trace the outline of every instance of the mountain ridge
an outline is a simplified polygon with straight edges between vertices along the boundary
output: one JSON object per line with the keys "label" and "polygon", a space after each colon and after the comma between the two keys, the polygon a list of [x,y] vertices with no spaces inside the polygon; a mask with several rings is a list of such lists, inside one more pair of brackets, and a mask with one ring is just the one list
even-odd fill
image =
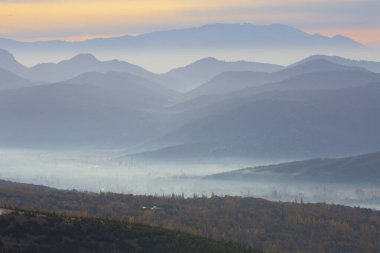
{"label": "mountain ridge", "polygon": [[207,24],[200,26],[194,27],[173,29],[150,32],[133,36],[129,35],[117,36],[109,38],[95,38],[76,42],[61,40],[52,40],[28,42],[24,42],[6,38],[2,38],[0,42],[0,48],[1,46],[1,42],[27,44],[31,44],[35,43],[42,44],[56,43],[79,44],[83,44],[100,41],[105,42],[113,40],[125,41],[132,40],[140,40],[148,37],[149,38],[164,34],[171,34],[191,32],[208,34],[211,30],[215,33],[228,31],[235,31],[238,33],[246,34],[247,31],[264,34],[269,32],[278,33],[284,33],[277,37],[283,36],[284,34],[309,38],[316,38],[319,42],[327,40],[342,42],[346,43],[349,45],[354,46],[365,47],[365,46],[346,36],[340,35],[335,35],[331,37],[324,36],[320,34],[310,34],[288,25],[280,24],[258,25],[247,23],[234,23],[230,24],[226,23],[215,23],[213,24]]}
{"label": "mountain ridge", "polygon": [[380,152],[359,155],[339,158],[322,158],[298,161],[262,166],[248,168],[207,176],[204,178],[232,180],[250,180],[264,178],[278,180],[293,180],[300,181],[304,180],[309,181],[315,181],[341,183],[378,183],[380,174]]}
{"label": "mountain ridge", "polygon": [[[85,52],[91,53],[99,56],[117,58],[137,63],[142,66],[160,72],[164,72],[187,61],[193,61],[197,59],[211,56],[226,59],[239,59],[248,55],[250,59],[265,61],[265,54],[271,55],[272,59],[275,55],[288,60],[284,61],[277,58],[281,64],[292,62],[298,58],[290,55],[299,55],[299,58],[315,54],[337,54],[342,56],[371,57],[375,51],[362,44],[349,38],[342,36],[329,37],[321,35],[310,34],[299,29],[284,25],[225,24],[211,24],[203,26],[152,32],[134,36],[125,36],[110,38],[101,38],[77,42],[58,41],[22,42],[7,40],[0,40],[0,47],[22,57],[30,65],[36,63],[35,59],[36,55],[44,56],[46,62],[56,58],[56,49],[60,47],[60,54],[66,58],[70,56]],[[144,55],[150,54],[149,58]],[[257,54],[258,56],[253,58]]]}
{"label": "mountain ridge", "polygon": [[[270,159],[309,158],[328,155],[344,155],[375,150],[380,148],[377,142],[377,126],[380,127],[379,112],[380,105],[377,97],[380,93],[380,82],[362,86],[329,90],[288,90],[267,92],[243,99],[239,96],[236,100],[217,107],[201,117],[174,130],[163,136],[157,142],[167,147],[143,153],[139,153],[129,156],[137,159],[159,161],[202,159],[208,157],[212,160],[223,157],[238,158],[260,158]],[[364,118],[368,124],[361,124]]]}
{"label": "mountain ridge", "polygon": [[323,59],[313,59],[308,61],[302,62],[296,65],[291,65],[282,69],[281,70],[269,73],[249,72],[244,72],[230,71],[219,74],[207,82],[202,84],[194,89],[184,94],[190,98],[203,95],[210,95],[232,93],[238,93],[240,89],[242,92],[251,88],[254,89],[254,87],[260,88],[261,87],[265,89],[266,84],[278,83],[290,78],[293,78],[299,75],[304,75],[308,73],[325,73],[341,71],[352,72],[371,72],[366,69],[358,66],[347,66],[330,62],[330,61]]}

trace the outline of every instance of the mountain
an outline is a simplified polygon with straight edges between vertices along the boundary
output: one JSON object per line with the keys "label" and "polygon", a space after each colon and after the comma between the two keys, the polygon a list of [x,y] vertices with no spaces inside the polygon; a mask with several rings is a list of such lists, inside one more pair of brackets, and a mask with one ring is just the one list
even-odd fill
{"label": "mountain", "polygon": [[229,71],[244,71],[267,72],[272,72],[277,71],[283,69],[283,67],[278,65],[261,63],[251,62],[242,61],[232,62],[221,61],[214,58],[205,58],[195,62],[191,64],[180,68],[174,69],[162,75],[168,80],[172,80],[172,84],[171,88],[177,90],[182,91],[186,91],[195,88],[203,83],[208,81],[212,78],[224,72]]}
{"label": "mountain", "polygon": [[160,139],[160,144],[168,146],[163,149],[132,155],[137,158],[170,161],[170,159],[179,160],[193,160],[205,158],[214,159],[220,159],[221,157],[242,158],[284,159],[307,158],[336,155],[347,155],[372,151],[380,149],[380,138],[378,130],[380,126],[380,83],[356,87],[332,90],[293,90],[265,92],[244,98],[240,97],[228,102],[226,106],[219,106],[212,110],[205,116],[173,131]]}
{"label": "mountain", "polygon": [[[143,78],[137,75],[131,74],[124,72],[113,72],[103,73],[93,72],[89,72],[80,75],[72,79],[64,81],[64,83],[77,84],[98,86],[102,86],[107,85],[112,86],[116,84],[123,86],[124,84],[132,87],[131,84],[134,84],[135,91],[141,90],[141,96],[148,92],[160,94],[161,96],[173,97],[179,94],[178,93],[160,84]],[[139,103],[152,102],[147,98],[143,100],[136,101],[136,103],[131,103],[131,107]]]}
{"label": "mountain", "polygon": [[146,49],[187,49],[240,48],[310,48],[314,47],[329,48],[342,48],[361,49],[365,47],[359,43],[349,38],[342,36],[327,37],[318,34],[312,35],[295,28],[283,24],[262,25],[246,24],[210,24],[198,27],[180,29],[148,33],[135,36],[126,36],[111,38],[93,39],[81,42],[50,41],[32,42],[21,42],[4,39],[0,40],[0,48],[12,51],[12,49],[35,49],[39,50],[43,49],[50,50],[54,47],[60,46],[61,50],[81,48],[81,51],[111,47],[124,48],[127,50]]}
{"label": "mountain", "polygon": [[27,67],[24,66],[17,61],[12,54],[5,50],[1,49],[0,50],[0,68],[16,74],[23,75],[26,70],[27,72]]}
{"label": "mountain", "polygon": [[257,87],[250,88],[246,89],[236,92],[242,94],[255,94],[269,91],[292,90],[319,90],[338,89],[345,88],[356,87],[371,83],[380,83],[380,74],[369,72],[363,71],[359,70],[344,70],[340,71],[318,72],[314,72],[302,74],[279,82],[270,83]]}
{"label": "mountain", "polygon": [[101,61],[91,54],[79,54],[67,60],[64,60],[57,63],[41,63],[29,68],[24,66],[17,61],[12,54],[7,51],[0,49],[0,68],[7,70],[28,80],[53,83],[54,82],[59,82],[70,79],[87,72],[98,72],[102,73],[113,72],[125,72],[143,77],[153,82],[158,82],[162,84],[166,84],[166,80],[159,75],[150,72],[136,65],[126,62],[117,60],[105,61]]}
{"label": "mountain", "polygon": [[309,61],[318,60],[316,59],[322,60],[326,60],[330,62],[342,65],[348,66],[361,67],[366,69],[370,71],[379,73],[380,71],[380,62],[371,61],[357,60],[352,60],[337,56],[317,55],[313,55],[293,64],[293,65],[297,65],[302,64]]}
{"label": "mountain", "polygon": [[[271,73],[245,72],[225,72],[217,76],[209,81],[186,93],[186,97],[191,98],[198,96],[221,94],[227,94],[233,92],[237,92],[246,88],[260,87],[257,89],[269,90],[272,86],[266,85],[270,83],[275,83],[309,73],[315,73],[316,77],[309,80],[304,80],[303,86],[309,81],[316,81],[320,78],[324,77],[323,73],[332,73],[334,72],[339,73],[337,79],[340,75],[345,76],[344,73],[355,72],[355,73],[364,72],[363,76],[370,71],[360,67],[346,66],[333,63],[326,60],[315,59],[296,65],[292,65],[281,70]],[[326,85],[322,85],[323,87],[327,87]]]}
{"label": "mountain", "polygon": [[[260,59],[266,59],[263,55],[271,55],[277,58],[281,57],[294,58],[290,55],[336,54],[341,55],[373,55],[372,51],[361,44],[349,38],[342,36],[327,37],[317,34],[310,34],[290,26],[278,24],[266,25],[242,24],[209,24],[204,26],[147,33],[134,36],[129,35],[111,38],[98,38],[85,41],[75,42],[59,41],[55,40],[49,41],[23,42],[6,39],[0,39],[0,47],[23,57],[25,61],[36,63],[34,59],[38,55],[49,61],[57,56],[57,47],[63,58],[85,52],[101,56],[112,57],[129,61],[137,62],[141,65],[161,72],[176,66],[185,59],[189,61],[210,56],[226,59],[233,59],[245,57]],[[187,85],[176,90],[187,90],[196,86]]]}
{"label": "mountain", "polygon": [[79,54],[67,60],[64,60],[58,63],[41,63],[29,68],[25,67],[15,60],[14,56],[5,50],[0,50],[0,65],[7,70],[30,80],[49,82],[58,82],[73,78],[81,74],[88,72],[99,72],[103,73],[110,72],[125,72],[143,77],[151,81],[159,83],[174,90],[180,91],[195,87],[221,73],[227,71],[253,71],[272,72],[284,68],[278,65],[240,61],[236,62],[226,62],[218,60],[214,58],[206,58],[184,67],[176,69],[164,74],[155,74],[135,65],[122,61],[117,60],[105,61],[100,61],[94,56],[90,54]]}
{"label": "mountain", "polygon": [[3,145],[24,144],[30,145],[34,144],[59,145],[94,145],[98,144],[107,145],[117,145],[121,143],[125,145],[140,141],[155,135],[159,127],[152,129],[151,126],[155,112],[169,103],[171,97],[167,95],[170,91],[140,77],[124,73],[86,73],[76,78],[62,83],[43,85],[33,87],[0,92],[0,140]]}
{"label": "mountain", "polygon": [[337,64],[334,63],[327,60],[319,59],[314,59],[316,60],[307,61],[301,64],[290,66],[284,69],[275,73],[275,79],[281,80],[298,75],[303,74],[317,72],[324,72],[345,71],[358,71],[369,72],[369,71],[361,67],[352,66],[348,66]]}
{"label": "mountain", "polygon": [[342,183],[365,183],[367,184],[374,183],[378,184],[380,180],[380,152],[377,152],[363,155],[332,159],[332,158],[306,160],[302,161],[291,162],[272,165],[249,168],[208,176],[207,178],[233,180],[251,180],[263,178],[296,180],[300,180]]}
{"label": "mountain", "polygon": [[231,92],[240,90],[249,87],[259,86],[269,81],[270,79],[270,74],[262,72],[240,71],[228,71],[218,75],[213,78],[209,81],[190,91],[186,93],[186,96],[191,97],[195,97],[203,95],[226,94]]}
{"label": "mountain", "polygon": [[[230,97],[236,97],[236,94],[245,96],[249,94],[266,91],[277,90],[282,90],[293,87],[293,90],[297,85],[302,88],[310,88],[321,89],[339,87],[350,87],[349,83],[356,85],[353,83],[364,84],[378,81],[378,75],[370,72],[364,68],[340,65],[325,60],[315,59],[296,65],[292,65],[276,72],[270,73],[246,72],[225,72],[217,76],[209,81],[186,93],[185,96],[188,99],[194,98],[200,96],[223,94]],[[287,84],[280,84],[286,80]]]}
{"label": "mountain", "polygon": [[[33,87],[35,84],[22,80],[6,70],[0,77],[4,79],[4,89],[13,89],[0,92],[0,140],[2,144],[27,144],[45,143],[51,145],[71,142],[75,145],[131,145],[145,143],[149,148],[166,147],[160,154],[169,154],[173,152],[186,157],[227,156],[250,157],[261,155],[271,157],[278,151],[279,157],[296,157],[305,158],[323,155],[324,149],[338,155],[369,151],[378,146],[374,143],[376,138],[369,139],[370,132],[376,137],[376,132],[369,128],[369,123],[358,127],[364,131],[358,134],[353,134],[353,128],[359,118],[364,118],[363,122],[372,122],[376,125],[377,105],[374,101],[373,107],[361,96],[353,97],[352,101],[356,101],[357,108],[344,110],[342,104],[347,98],[338,96],[339,92],[344,93],[357,89],[359,96],[365,89],[365,85],[372,83],[379,83],[379,75],[360,67],[339,65],[322,59],[316,59],[271,72],[229,71],[221,73],[200,87],[191,91],[183,96],[161,84],[134,74],[124,72],[88,72],[61,82]],[[88,54],[83,54],[57,64],[43,64],[38,66],[51,74],[63,68],[68,71],[59,78],[74,74],[81,65],[91,68],[112,69],[130,65],[119,61],[102,62]],[[257,67],[257,63],[228,63],[209,58],[200,61],[210,61],[209,65],[217,69],[247,66]],[[313,138],[320,140],[337,131],[329,118],[342,121],[335,122],[337,126],[342,125],[342,131],[313,149],[308,146]],[[362,135],[363,139],[368,140],[367,144],[358,139],[359,145],[353,145],[355,139]],[[288,127],[288,136],[280,130],[282,126]],[[328,113],[334,112],[345,118],[334,117]],[[352,119],[346,112],[353,109]],[[281,135],[278,139],[271,132]],[[350,145],[343,145],[345,138]],[[372,85],[374,92],[376,95],[376,85]],[[13,78],[16,84],[10,85]],[[331,112],[326,106],[331,105]],[[149,150],[144,146],[141,150]],[[137,67],[134,71],[142,70]]]}
{"label": "mountain", "polygon": [[54,63],[47,63],[39,64],[35,66],[30,68],[26,75],[29,79],[33,80],[37,80],[49,82],[57,82],[72,78],[81,74],[88,72],[100,72],[104,73],[109,72],[125,72],[140,76],[152,81],[156,80],[160,80],[158,76],[138,66],[125,62],[116,60],[108,61],[100,61],[91,54],[79,54],[68,60],[62,61],[56,64]]}
{"label": "mountain", "polygon": [[23,78],[4,69],[0,69],[0,91],[3,90],[15,89],[20,88],[33,86],[41,84],[42,83],[37,82],[33,82]]}
{"label": "mountain", "polygon": [[258,86],[250,87],[226,94],[225,97],[247,97],[266,92],[276,91],[305,90],[330,90],[362,86],[371,83],[380,83],[380,74],[359,70],[346,70],[322,72],[313,72],[302,74],[276,82],[271,82]]}
{"label": "mountain", "polygon": [[244,24],[211,24],[193,28],[181,29],[149,33],[134,37],[129,36],[120,38],[134,45],[140,44],[143,47],[149,46],[159,48],[194,48],[198,49],[205,48],[214,48],[259,47],[263,48],[272,47],[309,47],[313,46],[330,47],[335,47],[339,46],[351,48],[361,48],[364,46],[346,37],[338,36],[330,38],[319,35],[311,35],[295,28],[285,25],[278,24],[268,25],[255,25],[246,23]]}

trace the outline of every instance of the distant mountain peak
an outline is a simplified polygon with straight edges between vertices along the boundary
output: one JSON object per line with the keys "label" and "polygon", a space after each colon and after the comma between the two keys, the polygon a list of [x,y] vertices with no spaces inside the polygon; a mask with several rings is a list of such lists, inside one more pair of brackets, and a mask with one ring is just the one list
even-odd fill
{"label": "distant mountain peak", "polygon": [[273,27],[285,28],[299,30],[291,26],[284,24],[276,23],[272,23],[274,24],[267,25]]}
{"label": "distant mountain peak", "polygon": [[303,63],[305,65],[316,65],[314,66],[321,65],[337,65],[325,59],[315,58],[317,59],[313,59],[307,62]]}
{"label": "distant mountain peak", "polygon": [[0,67],[13,73],[19,74],[23,72],[24,71],[26,67],[19,63],[11,53],[3,49],[0,49]]}
{"label": "distant mountain peak", "polygon": [[4,60],[11,61],[15,61],[15,59],[13,55],[7,51],[3,49],[0,49],[0,58],[3,62]]}
{"label": "distant mountain peak", "polygon": [[291,26],[284,24],[276,23],[265,25],[259,25],[251,23],[210,23],[212,24],[207,24],[197,27],[200,28],[225,27],[269,27],[284,28],[296,30],[299,30]]}
{"label": "distant mountain peak", "polygon": [[346,70],[369,71],[364,68],[356,66],[348,66],[336,63],[324,58],[323,58],[316,57],[309,60],[296,65],[292,65],[287,69],[304,68],[311,68],[318,69],[322,71],[339,70],[337,69]]}
{"label": "distant mountain peak", "polygon": [[193,64],[202,63],[207,63],[222,62],[216,58],[212,57],[207,57],[205,58],[200,59],[193,63]]}
{"label": "distant mountain peak", "polygon": [[294,66],[299,65],[303,63],[317,59],[324,59],[333,63],[343,65],[350,66],[361,67],[373,72],[380,73],[380,62],[362,60],[345,58],[339,56],[333,55],[329,55],[317,54],[319,55],[314,55],[310,56],[291,65],[289,66]]}
{"label": "distant mountain peak", "polygon": [[83,54],[79,54],[75,56],[68,60],[66,60],[71,62],[73,61],[82,62],[99,62],[99,61],[94,55],[86,53],[81,53]]}
{"label": "distant mountain peak", "polygon": [[331,38],[336,39],[341,39],[348,40],[346,39],[352,40],[350,38],[342,35],[336,35]]}
{"label": "distant mountain peak", "polygon": [[339,42],[346,43],[348,43],[352,45],[359,46],[364,47],[362,48],[367,48],[366,46],[348,37],[341,35],[336,35],[332,37],[332,40]]}

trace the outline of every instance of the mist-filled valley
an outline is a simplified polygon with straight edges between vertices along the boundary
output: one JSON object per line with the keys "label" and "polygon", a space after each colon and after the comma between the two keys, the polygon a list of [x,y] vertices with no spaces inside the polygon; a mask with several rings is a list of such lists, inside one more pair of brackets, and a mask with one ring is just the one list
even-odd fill
{"label": "mist-filled valley", "polygon": [[195,194],[201,196],[223,195],[250,197],[259,197],[274,201],[319,203],[319,202],[340,204],[380,209],[380,189],[377,182],[370,182],[350,180],[346,182],[337,180],[310,180],[272,176],[260,176],[240,179],[230,176],[231,178],[219,176],[231,171],[256,165],[269,164],[270,161],[235,161],[216,163],[197,163],[189,164],[183,163],[159,164],[129,161],[120,162],[118,158],[123,152],[119,150],[55,150],[1,149],[0,176],[5,180],[42,185],[62,189],[96,192],[111,192],[129,194],[164,196],[173,194],[184,194],[184,196],[191,197]]}

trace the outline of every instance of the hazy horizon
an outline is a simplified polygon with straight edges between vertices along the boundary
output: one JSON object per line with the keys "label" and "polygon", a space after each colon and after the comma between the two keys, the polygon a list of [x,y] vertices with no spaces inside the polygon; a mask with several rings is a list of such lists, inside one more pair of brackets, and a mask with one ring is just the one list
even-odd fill
{"label": "hazy horizon", "polygon": [[[0,47],[9,51],[14,55],[19,62],[26,66],[30,67],[37,64],[50,62],[55,63],[71,58],[77,54],[88,53],[92,54],[100,60],[121,60],[138,65],[150,71],[157,73],[163,73],[175,68],[181,67],[192,63],[203,58],[212,57],[226,61],[249,61],[276,64],[287,66],[309,56],[316,55],[325,55],[338,56],[355,60],[359,60],[380,61],[380,50],[370,46],[366,49],[358,50],[339,48],[320,48],[316,47],[304,48],[288,48],[284,50],[275,47],[267,48],[261,46],[243,47],[233,47],[233,45],[225,46],[225,48],[191,48],[155,49],[148,46],[146,52],[142,49],[132,50],[128,50],[129,44],[127,43],[125,48],[102,47],[81,45],[81,43],[93,43],[95,37],[90,40],[84,40],[72,42],[60,41],[66,45],[60,50],[56,51],[54,46],[50,49],[46,43],[57,43],[57,41],[52,40],[33,42],[27,42],[22,45],[4,42],[4,47],[0,42]],[[192,27],[185,27],[178,30],[157,30],[153,33],[141,34],[137,37],[147,37],[161,33],[165,37],[167,33],[179,31],[191,31]],[[109,36],[103,41],[110,41],[119,37]],[[340,34],[336,34],[325,37],[332,38]],[[44,49],[42,42],[46,44],[46,49]],[[205,26],[197,26],[196,29]],[[161,61],[162,57],[167,60]],[[260,25],[256,27],[267,27]],[[101,39],[98,43],[102,43]]]}
{"label": "hazy horizon", "polygon": [[341,34],[355,39],[367,45],[379,45],[379,18],[377,11],[379,7],[379,2],[375,0],[368,0],[359,2],[336,0],[330,1],[308,2],[303,0],[283,1],[255,1],[241,0],[232,2],[211,0],[203,1],[197,0],[190,3],[179,2],[175,0],[160,0],[126,1],[114,0],[105,2],[85,0],[76,1],[70,0],[63,3],[59,1],[29,0],[20,0],[14,1],[2,0],[0,4],[0,13],[3,18],[3,25],[0,29],[0,37],[29,40],[45,39],[68,39],[81,40],[85,38],[117,36],[127,34],[138,34],[160,30],[166,30],[176,28],[198,26],[207,23],[241,23],[245,22],[258,24],[279,23],[286,24],[297,27],[310,33],[318,33],[326,35]]}

